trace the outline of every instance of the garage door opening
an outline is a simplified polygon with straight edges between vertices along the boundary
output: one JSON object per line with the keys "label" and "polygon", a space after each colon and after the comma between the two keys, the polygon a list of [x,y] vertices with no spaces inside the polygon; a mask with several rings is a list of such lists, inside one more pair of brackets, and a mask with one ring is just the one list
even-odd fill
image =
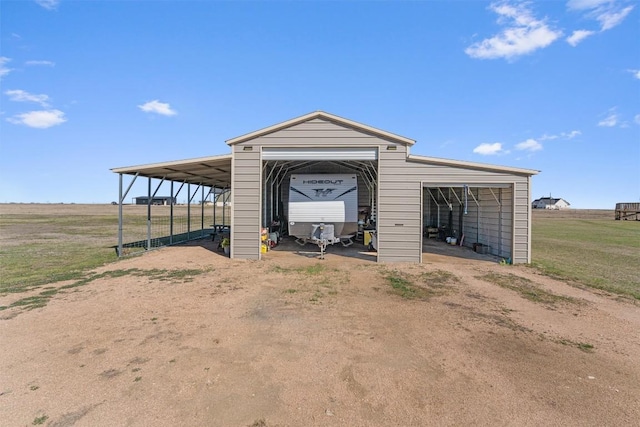
{"label": "garage door opening", "polygon": [[[263,150],[262,182],[261,224],[268,237],[267,249],[261,248],[263,253],[270,251],[285,251],[308,257],[322,257],[322,252],[349,257],[354,257],[376,261],[375,240],[377,205],[378,172],[377,152],[375,148],[307,150],[276,149],[272,148]],[[351,177],[357,184],[356,199],[348,209],[358,211],[351,214],[357,217],[357,230],[342,237],[340,243],[329,244],[325,247],[317,240],[307,242],[292,234],[290,206],[290,189],[293,176],[306,176],[322,177],[326,175]],[[303,196],[309,198],[307,215],[313,220],[314,215],[311,198]],[[333,191],[323,188],[313,189],[321,194]],[[341,192],[335,191],[338,197]],[[321,221],[315,221],[316,226]]]}
{"label": "garage door opening", "polygon": [[423,251],[438,251],[438,247],[451,255],[451,247],[468,248],[477,253],[497,256],[508,260],[512,258],[513,248],[513,186],[509,184],[445,184],[423,183]]}

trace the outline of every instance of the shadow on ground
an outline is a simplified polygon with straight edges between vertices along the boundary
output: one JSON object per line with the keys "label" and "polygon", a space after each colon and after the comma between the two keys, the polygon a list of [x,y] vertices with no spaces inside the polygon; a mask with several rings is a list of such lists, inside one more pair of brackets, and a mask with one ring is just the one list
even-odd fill
{"label": "shadow on ground", "polygon": [[[502,258],[489,254],[481,254],[474,252],[472,248],[461,246],[450,245],[445,242],[433,239],[425,239],[423,243],[423,255],[428,254],[432,254],[456,258],[499,262]],[[295,238],[289,236],[283,238],[279,244],[271,249],[262,256],[267,256],[271,253],[290,253],[297,256],[311,259],[316,258],[320,259],[320,250],[317,245],[310,243],[303,245],[296,243]],[[347,247],[340,244],[332,245],[328,246],[326,250],[326,256],[334,256],[359,259],[373,262],[377,262],[377,252],[371,251],[363,244],[355,241],[353,244]],[[223,251],[219,244],[219,239],[204,238],[202,239],[194,240],[177,245],[178,246],[194,246],[201,247],[214,253],[222,257],[227,257]]]}

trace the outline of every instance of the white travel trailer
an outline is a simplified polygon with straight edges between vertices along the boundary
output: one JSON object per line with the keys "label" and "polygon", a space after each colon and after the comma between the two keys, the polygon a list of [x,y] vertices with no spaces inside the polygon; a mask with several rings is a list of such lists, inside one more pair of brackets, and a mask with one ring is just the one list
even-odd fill
{"label": "white travel trailer", "polygon": [[298,242],[302,244],[311,241],[318,244],[323,250],[326,245],[341,242],[346,245],[350,245],[358,229],[358,207],[357,176],[353,174],[293,174],[290,181],[288,211],[288,223],[289,235],[296,237]]}

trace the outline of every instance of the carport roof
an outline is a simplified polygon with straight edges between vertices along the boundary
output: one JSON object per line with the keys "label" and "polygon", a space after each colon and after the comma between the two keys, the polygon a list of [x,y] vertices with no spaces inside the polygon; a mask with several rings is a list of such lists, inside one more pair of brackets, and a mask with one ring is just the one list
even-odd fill
{"label": "carport roof", "polygon": [[226,155],[222,155],[167,162],[116,168],[110,169],[115,173],[133,175],[179,182],[183,182],[208,186],[218,188],[231,188],[231,166],[232,154]]}

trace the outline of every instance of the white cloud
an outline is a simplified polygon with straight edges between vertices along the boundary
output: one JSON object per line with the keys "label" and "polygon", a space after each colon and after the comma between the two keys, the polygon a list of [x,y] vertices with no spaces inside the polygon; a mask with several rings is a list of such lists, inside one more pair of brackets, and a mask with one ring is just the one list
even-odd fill
{"label": "white cloud", "polygon": [[22,102],[34,102],[39,104],[43,107],[48,108],[48,103],[49,98],[46,94],[42,94],[36,95],[37,94],[32,94],[23,90],[7,90],[4,94],[8,95],[11,101]]}
{"label": "white cloud", "polygon": [[636,114],[638,115],[635,115],[634,120],[636,124],[640,125],[640,114]]}
{"label": "white cloud", "polygon": [[64,112],[55,109],[53,110],[47,110],[33,111],[16,115],[7,119],[10,123],[23,125],[34,128],[44,129],[61,124],[67,121]]}
{"label": "white cloud", "polygon": [[515,149],[526,151],[530,151],[532,152],[542,150],[542,146],[539,142],[534,139],[527,139],[527,140],[517,144]]}
{"label": "white cloud", "polygon": [[154,113],[167,116],[172,116],[178,113],[170,107],[169,103],[163,103],[157,100],[146,102],[147,103],[138,106],[141,110],[145,112]]}
{"label": "white cloud", "polygon": [[640,69],[629,69],[631,70],[626,70],[628,71],[633,74],[633,75],[636,79],[640,79]]}
{"label": "white cloud", "polygon": [[580,135],[581,135],[581,131],[577,130],[573,130],[569,132],[561,132],[560,134],[554,135],[545,134],[537,139],[539,141],[553,140],[560,139],[572,139]]}
{"label": "white cloud", "polygon": [[547,47],[562,35],[561,31],[552,29],[544,20],[536,19],[525,3],[512,5],[506,2],[490,4],[490,9],[499,15],[498,24],[506,24],[502,32],[492,37],[471,45],[464,51],[471,57],[480,59],[511,58],[531,53],[541,48]]}
{"label": "white cloud", "polygon": [[634,6],[629,6],[623,7],[624,1],[606,0],[569,0],[567,7],[571,10],[582,11],[586,13],[586,17],[593,19],[599,22],[601,31],[605,31],[613,28],[620,24],[629,14],[633,10]]}
{"label": "white cloud", "polygon": [[598,126],[605,127],[613,127],[617,125],[618,123],[618,116],[615,112],[611,111],[605,118],[598,122]]}
{"label": "white cloud", "polygon": [[25,62],[25,65],[30,66],[47,66],[54,67],[55,63],[51,61],[43,60],[30,60]]}
{"label": "white cloud", "polygon": [[633,6],[629,6],[621,10],[611,10],[603,12],[598,15],[596,19],[600,22],[602,31],[608,30],[620,24],[633,9]]}
{"label": "white cloud", "polygon": [[9,58],[0,56],[0,78],[1,78],[9,74],[12,70],[5,65],[12,60]]}
{"label": "white cloud", "polygon": [[567,4],[569,9],[581,10],[595,8],[607,3],[611,3],[611,0],[569,0]]}
{"label": "white cloud", "polygon": [[572,132],[566,133],[563,132],[561,135],[566,138],[569,139],[573,139],[573,138],[578,136],[581,135],[581,131],[577,130],[573,130]]}
{"label": "white cloud", "polygon": [[584,30],[575,30],[572,34],[572,35],[566,38],[567,43],[574,47],[576,46],[582,41],[595,33],[594,31]]}
{"label": "white cloud", "polygon": [[483,143],[476,147],[473,151],[474,153],[484,155],[494,155],[499,154],[503,152],[501,143],[495,142],[497,143]]}
{"label": "white cloud", "polygon": [[539,141],[554,140],[559,138],[559,136],[557,135],[552,135],[544,134],[544,135],[537,139],[541,140]]}
{"label": "white cloud", "polygon": [[42,7],[49,10],[55,10],[59,4],[61,0],[35,0],[36,3]]}

